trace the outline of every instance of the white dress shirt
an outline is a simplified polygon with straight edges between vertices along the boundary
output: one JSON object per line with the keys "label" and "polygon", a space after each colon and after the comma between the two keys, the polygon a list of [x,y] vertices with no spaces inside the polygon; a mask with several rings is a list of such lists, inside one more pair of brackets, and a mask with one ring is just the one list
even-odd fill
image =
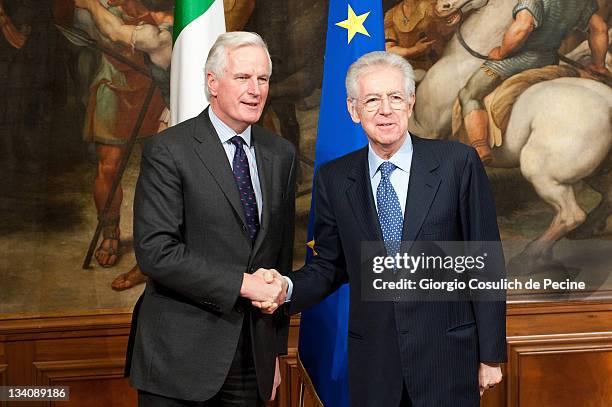
{"label": "white dress shirt", "polygon": [[214,112],[211,106],[208,110],[210,119],[213,126],[216,131],[226,153],[231,168],[233,169],[233,163],[236,147],[230,140],[236,135],[240,136],[244,139],[245,143],[243,147],[249,164],[250,175],[257,205],[259,220],[261,224],[262,206],[263,207],[261,185],[259,179],[255,152],[255,148],[252,142],[251,133],[251,126],[248,126],[243,133],[238,134],[221,120]]}

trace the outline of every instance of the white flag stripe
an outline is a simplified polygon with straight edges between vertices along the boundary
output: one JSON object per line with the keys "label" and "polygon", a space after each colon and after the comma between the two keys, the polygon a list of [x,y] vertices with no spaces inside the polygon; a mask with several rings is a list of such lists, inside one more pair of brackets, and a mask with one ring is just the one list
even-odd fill
{"label": "white flag stripe", "polygon": [[170,97],[171,107],[171,126],[198,115],[208,104],[204,92],[205,81],[204,68],[207,55],[218,35],[225,32],[225,24],[223,4],[223,0],[216,0],[206,12],[187,25],[181,32],[175,42],[172,54],[171,77],[171,93]]}

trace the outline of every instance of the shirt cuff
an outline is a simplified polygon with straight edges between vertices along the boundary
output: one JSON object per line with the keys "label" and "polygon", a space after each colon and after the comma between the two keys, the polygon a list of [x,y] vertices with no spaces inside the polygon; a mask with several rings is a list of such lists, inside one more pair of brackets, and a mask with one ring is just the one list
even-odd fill
{"label": "shirt cuff", "polygon": [[285,303],[289,302],[291,300],[293,288],[293,284],[290,278],[286,276],[283,276],[287,282],[288,284],[287,293]]}

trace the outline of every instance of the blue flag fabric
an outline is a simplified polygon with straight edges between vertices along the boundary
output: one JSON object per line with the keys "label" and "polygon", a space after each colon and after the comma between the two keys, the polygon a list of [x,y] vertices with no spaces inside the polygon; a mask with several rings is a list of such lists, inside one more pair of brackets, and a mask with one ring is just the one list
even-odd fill
{"label": "blue flag fabric", "polygon": [[[384,50],[384,31],[382,5],[381,0],[330,0],[329,7],[323,81],[316,147],[315,172],[321,164],[365,146],[367,139],[360,125],[352,122],[346,106],[345,76],[349,66],[363,54],[377,50]],[[299,346],[299,356],[324,406],[337,407],[349,406],[347,362],[348,308],[349,299],[348,286],[344,286],[319,304],[303,312],[301,316]],[[310,211],[309,240],[312,240],[312,231],[314,207],[314,199]],[[307,260],[312,254],[309,249]]]}

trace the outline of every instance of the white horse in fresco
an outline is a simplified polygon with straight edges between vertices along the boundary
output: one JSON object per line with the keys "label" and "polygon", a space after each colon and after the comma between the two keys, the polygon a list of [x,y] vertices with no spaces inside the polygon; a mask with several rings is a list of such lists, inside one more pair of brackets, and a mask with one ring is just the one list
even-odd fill
{"label": "white horse in fresco", "polygon": [[[494,148],[492,166],[499,168],[520,168],[522,174],[534,187],[538,195],[556,210],[555,217],[545,232],[527,246],[520,256],[527,264],[536,265],[550,260],[555,242],[580,226],[584,237],[591,236],[594,232],[605,228],[607,218],[612,212],[612,160],[609,155],[612,144],[612,88],[596,81],[578,78],[561,78],[532,85],[515,101],[501,147]],[[454,35],[441,59],[429,70],[417,89],[417,102],[410,130],[429,138],[446,138],[450,136],[452,107],[459,91],[483,61],[469,54]],[[512,9],[517,2],[513,0],[437,0],[438,10],[446,13],[475,10],[465,21],[461,28],[465,42],[474,50],[485,55],[502,41],[503,34],[512,21]],[[603,196],[600,205],[587,216],[576,200],[573,186],[582,179]]]}

